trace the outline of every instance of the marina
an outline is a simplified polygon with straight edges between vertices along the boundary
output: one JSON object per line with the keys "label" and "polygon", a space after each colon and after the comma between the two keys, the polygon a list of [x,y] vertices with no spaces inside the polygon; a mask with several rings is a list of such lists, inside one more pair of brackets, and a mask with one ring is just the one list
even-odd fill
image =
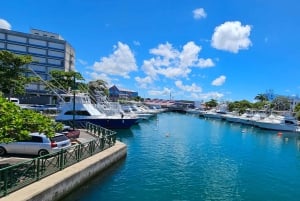
{"label": "marina", "polygon": [[231,200],[286,200],[295,201],[299,199],[300,193],[297,188],[300,184],[300,162],[299,158],[300,142],[299,134],[292,132],[281,132],[263,129],[248,125],[233,123],[212,119],[201,118],[197,115],[166,112],[135,125],[129,129],[118,130],[117,138],[128,146],[127,158],[80,187],[61,201],[81,201],[106,200],[110,201],[121,200]]}

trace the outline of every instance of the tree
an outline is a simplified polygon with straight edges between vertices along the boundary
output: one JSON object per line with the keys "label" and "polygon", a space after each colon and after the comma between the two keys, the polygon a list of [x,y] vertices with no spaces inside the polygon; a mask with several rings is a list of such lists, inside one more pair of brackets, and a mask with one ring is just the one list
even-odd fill
{"label": "tree", "polygon": [[97,102],[97,96],[101,96],[99,97],[106,99],[107,96],[109,96],[109,90],[107,86],[107,82],[106,82],[103,80],[98,80],[94,81],[90,81],[88,84],[89,93],[92,98],[93,101]]}
{"label": "tree", "polygon": [[[80,80],[84,80],[84,79],[80,73],[78,72],[73,71],[67,72],[59,70],[54,70],[50,72],[52,79],[48,81],[47,85],[47,89],[51,88],[55,88],[57,90],[68,91],[74,88],[74,77],[76,81]],[[77,85],[79,84],[77,83],[76,83]]]}
{"label": "tree", "polygon": [[23,140],[27,138],[30,132],[36,132],[43,133],[49,137],[54,136],[55,132],[61,130],[63,126],[61,123],[57,123],[48,117],[34,111],[30,110],[26,110],[21,108],[13,103],[8,101],[4,98],[0,96],[0,142],[8,142],[20,140]]}
{"label": "tree", "polygon": [[216,107],[218,104],[216,100],[214,99],[209,100],[211,101],[205,102],[205,106],[208,107],[213,108],[211,107]]}
{"label": "tree", "polygon": [[251,109],[253,106],[253,104],[246,100],[240,100],[242,101],[237,101],[229,103],[228,106],[228,110],[231,111],[236,111],[240,114],[245,113],[245,112],[247,109]]}
{"label": "tree", "polygon": [[271,107],[274,108],[276,110],[281,110],[281,111],[285,110],[289,110],[291,105],[289,99],[287,97],[281,96],[276,97],[273,101],[272,100]]}
{"label": "tree", "polygon": [[300,103],[299,103],[295,106],[294,111],[296,114],[297,119],[300,120]]}
{"label": "tree", "polygon": [[30,77],[25,77],[25,73],[29,71],[24,65],[28,64],[32,62],[32,57],[28,55],[17,55],[12,53],[8,51],[0,51],[0,89],[4,94],[8,94],[9,98],[13,95],[16,94],[20,95],[25,93],[25,85],[30,83],[34,81],[38,78]]}
{"label": "tree", "polygon": [[257,100],[261,102],[269,101],[268,100],[268,99],[266,95],[264,94],[258,94],[255,98],[255,100]]}
{"label": "tree", "polygon": [[105,95],[108,96],[109,94],[108,86],[106,85],[108,85],[106,81],[102,80],[97,80],[95,81],[90,81],[88,84],[89,91],[91,91],[91,92],[96,94],[97,92],[101,92]]}

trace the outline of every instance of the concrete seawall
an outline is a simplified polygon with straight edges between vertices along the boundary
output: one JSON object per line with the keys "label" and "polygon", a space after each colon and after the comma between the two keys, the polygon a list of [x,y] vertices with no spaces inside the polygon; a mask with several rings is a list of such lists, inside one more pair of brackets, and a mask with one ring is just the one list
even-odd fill
{"label": "concrete seawall", "polygon": [[95,155],[54,174],[40,180],[15,192],[12,193],[0,199],[2,201],[53,201],[61,199],[63,197],[95,175],[99,173],[126,156],[127,154],[127,146],[123,143],[117,141],[114,146],[99,153]]}

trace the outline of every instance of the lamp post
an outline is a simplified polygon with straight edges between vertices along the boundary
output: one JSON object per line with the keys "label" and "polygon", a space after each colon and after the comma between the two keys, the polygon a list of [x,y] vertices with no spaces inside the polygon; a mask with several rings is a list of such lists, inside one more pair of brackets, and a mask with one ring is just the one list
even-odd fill
{"label": "lamp post", "polygon": [[73,117],[73,130],[75,130],[75,96],[76,82],[75,73],[73,76],[73,113],[72,111]]}

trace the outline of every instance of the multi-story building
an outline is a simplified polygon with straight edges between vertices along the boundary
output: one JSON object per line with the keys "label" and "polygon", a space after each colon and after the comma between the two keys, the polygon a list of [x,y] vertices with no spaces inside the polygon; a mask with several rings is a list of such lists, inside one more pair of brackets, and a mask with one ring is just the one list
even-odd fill
{"label": "multi-story building", "polygon": [[121,89],[117,88],[114,84],[113,86],[109,88],[109,98],[114,101],[115,101],[119,99],[129,99],[134,98],[138,96],[138,92],[125,89]]}
{"label": "multi-story building", "polygon": [[[32,71],[25,76],[38,76],[42,80],[46,81],[51,79],[49,72],[53,70],[73,71],[75,67],[75,52],[71,45],[58,34],[39,30],[35,29],[31,29],[30,33],[24,33],[0,28],[0,50],[6,50],[14,53],[20,55],[31,55],[34,61],[27,65],[28,69]],[[53,103],[52,98],[54,94],[50,91],[45,89],[45,84],[42,82],[38,83],[33,83],[27,86],[26,91],[26,96],[20,97],[20,103],[33,103],[40,104]]]}

